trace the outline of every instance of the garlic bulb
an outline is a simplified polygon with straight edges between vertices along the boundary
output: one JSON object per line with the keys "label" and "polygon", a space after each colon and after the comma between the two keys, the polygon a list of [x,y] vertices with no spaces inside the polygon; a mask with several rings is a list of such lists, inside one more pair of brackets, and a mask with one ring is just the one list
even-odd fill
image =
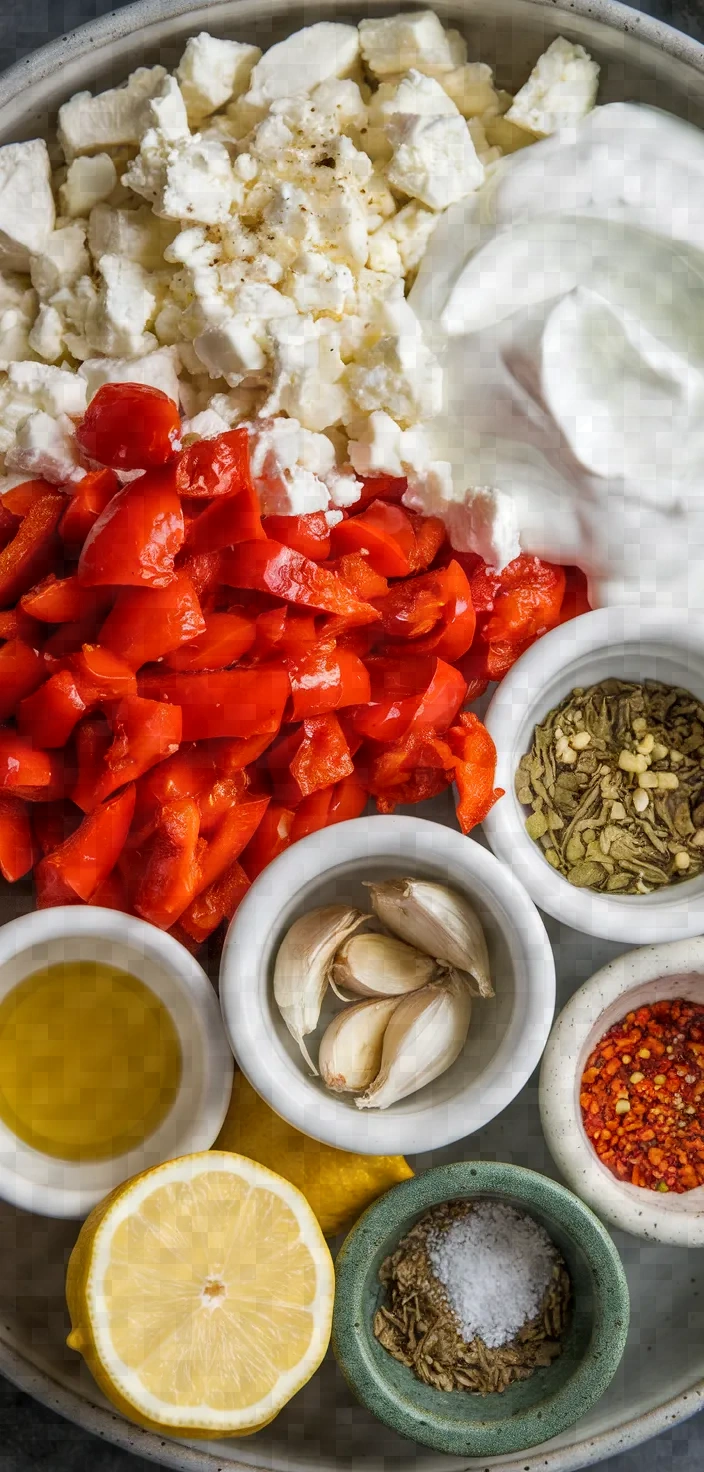
{"label": "garlic bulb", "polygon": [[494,996],[487,945],[481,923],[473,908],[464,897],[440,884],[410,878],[368,884],[373,908],[379,918],[396,936],[450,967],[469,974],[475,979],[480,995],[484,997]]}
{"label": "garlic bulb", "polygon": [[320,1075],[327,1087],[337,1092],[360,1091],[368,1087],[379,1073],[384,1035],[390,1018],[398,1004],[398,999],[393,997],[361,1002],[338,1013],[326,1030],[320,1044],[318,1063]]}
{"label": "garlic bulb", "polygon": [[432,980],[437,969],[432,959],[395,937],[377,933],[364,933],[351,936],[336,953],[331,975],[331,983],[335,990],[339,987],[360,996],[398,996],[416,990]]}
{"label": "garlic bulb", "polygon": [[398,1001],[384,1033],[380,1072],[363,1095],[354,1101],[359,1109],[385,1108],[422,1088],[446,1071],[457,1058],[465,1043],[470,1023],[472,1000],[466,980],[452,971],[445,982],[432,983]]}
{"label": "garlic bulb", "polygon": [[274,975],[274,996],[285,1022],[313,1073],[318,1072],[302,1039],[316,1028],[328,983],[328,975],[333,956],[343,940],[368,918],[360,911],[344,906],[335,905],[315,909],[297,920],[288,931],[277,953]]}

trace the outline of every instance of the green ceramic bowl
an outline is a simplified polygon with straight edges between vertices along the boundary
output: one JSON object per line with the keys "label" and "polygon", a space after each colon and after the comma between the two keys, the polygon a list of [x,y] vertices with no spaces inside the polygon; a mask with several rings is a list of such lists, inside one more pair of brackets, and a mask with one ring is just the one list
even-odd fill
{"label": "green ceramic bowl", "polygon": [[[629,1294],[621,1261],[610,1236],[594,1214],[570,1191],[538,1173],[512,1165],[478,1161],[456,1163],[430,1170],[392,1189],[365,1212],[345,1240],[336,1262],[337,1281],[332,1346],[344,1375],[359,1400],[383,1422],[410,1439],[454,1456],[492,1457],[523,1450],[559,1435],[586,1413],[605,1391],[619,1364],[625,1346],[629,1317]],[[479,1197],[501,1200],[525,1211],[542,1224],[561,1252],[572,1277],[574,1300],[572,1319],[560,1358],[502,1393],[483,1397],[459,1391],[443,1392],[422,1385],[408,1368],[395,1361],[375,1340],[372,1329],[374,1313],[384,1296],[376,1274],[382,1261],[424,1212],[443,1201]]]}

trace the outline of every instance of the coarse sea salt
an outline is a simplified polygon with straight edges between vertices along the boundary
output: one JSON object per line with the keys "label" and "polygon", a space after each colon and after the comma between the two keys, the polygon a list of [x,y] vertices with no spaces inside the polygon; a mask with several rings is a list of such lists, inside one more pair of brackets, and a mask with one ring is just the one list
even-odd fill
{"label": "coarse sea salt", "polygon": [[428,1238],[428,1256],[434,1272],[443,1285],[467,1343],[478,1335],[488,1348],[498,1348],[509,1342],[522,1327],[538,1313],[557,1258],[556,1249],[544,1229],[530,1217],[503,1203],[487,1200],[478,1202],[444,1231],[434,1231]]}

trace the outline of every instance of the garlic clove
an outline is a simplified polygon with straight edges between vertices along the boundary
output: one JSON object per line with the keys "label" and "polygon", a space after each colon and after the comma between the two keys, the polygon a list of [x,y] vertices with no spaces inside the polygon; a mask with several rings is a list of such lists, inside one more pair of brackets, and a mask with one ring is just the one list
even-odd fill
{"label": "garlic clove", "polygon": [[320,1044],[318,1063],[320,1075],[327,1087],[337,1092],[361,1091],[372,1083],[380,1070],[384,1035],[391,1016],[398,1004],[396,997],[362,1001],[338,1013],[326,1029]]}
{"label": "garlic clove", "polygon": [[483,928],[475,911],[466,899],[444,885],[410,878],[367,884],[375,913],[385,926],[401,939],[456,970],[467,972],[475,978],[481,997],[494,996],[490,972],[490,962]]}
{"label": "garlic clove", "polygon": [[393,936],[370,932],[354,935],[346,940],[336,954],[331,975],[331,984],[335,989],[344,988],[346,992],[362,996],[398,996],[418,989],[434,979],[437,967],[431,958]]}
{"label": "garlic clove", "polygon": [[433,983],[399,1000],[384,1033],[380,1071],[362,1097],[354,1100],[359,1109],[384,1108],[418,1091],[450,1068],[461,1052],[467,1037],[471,1015],[472,1001],[470,991],[462,977],[452,972],[445,983]]}
{"label": "garlic clove", "polygon": [[303,916],[290,927],[277,953],[274,974],[274,996],[285,1023],[314,1075],[318,1072],[302,1039],[316,1029],[328,982],[329,969],[333,958],[342,941],[369,918],[356,909],[335,905],[315,909]]}

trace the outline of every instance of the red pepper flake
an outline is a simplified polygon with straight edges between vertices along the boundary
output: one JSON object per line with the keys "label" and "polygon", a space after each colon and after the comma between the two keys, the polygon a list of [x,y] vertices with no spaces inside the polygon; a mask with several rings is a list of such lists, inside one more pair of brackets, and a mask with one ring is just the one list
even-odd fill
{"label": "red pepper flake", "polygon": [[700,1101],[704,1088],[704,1007],[685,999],[673,999],[638,1008],[608,1030],[587,1060],[581,1080],[580,1103],[585,1131],[600,1159],[617,1178],[649,1190],[683,1193],[704,1184],[704,1134]]}

